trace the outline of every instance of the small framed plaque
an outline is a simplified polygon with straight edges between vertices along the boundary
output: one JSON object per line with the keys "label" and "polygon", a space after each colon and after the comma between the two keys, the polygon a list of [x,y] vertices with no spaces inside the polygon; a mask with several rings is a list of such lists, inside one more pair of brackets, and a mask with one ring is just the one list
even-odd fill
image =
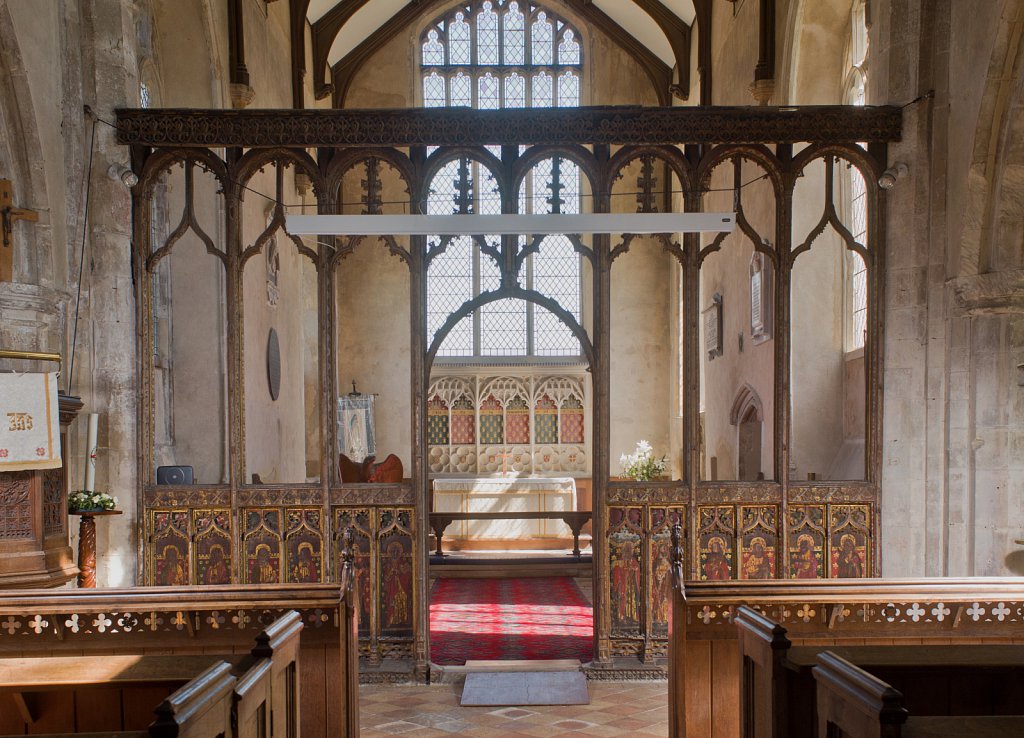
{"label": "small framed plaque", "polygon": [[268,333],[268,337],[266,354],[268,387],[270,396],[273,401],[277,400],[280,392],[281,374],[281,359],[279,342],[277,333],[275,329],[271,328]]}
{"label": "small framed plaque", "polygon": [[723,299],[720,293],[715,293],[710,306],[702,311],[704,331],[704,345],[709,361],[723,355],[723,345],[722,340],[723,328],[722,307]]}
{"label": "small framed plaque", "polygon": [[763,252],[755,251],[752,256],[750,264],[750,329],[752,341],[755,345],[771,339],[772,334],[773,312],[773,273],[772,262]]}

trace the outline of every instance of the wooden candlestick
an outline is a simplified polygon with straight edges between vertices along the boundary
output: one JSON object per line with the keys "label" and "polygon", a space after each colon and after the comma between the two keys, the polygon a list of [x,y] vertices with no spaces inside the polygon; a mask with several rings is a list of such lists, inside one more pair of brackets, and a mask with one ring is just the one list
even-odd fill
{"label": "wooden candlestick", "polygon": [[96,527],[95,516],[119,515],[123,512],[119,510],[101,510],[99,511],[71,511],[70,514],[80,516],[78,559],[79,572],[77,581],[79,588],[96,588]]}

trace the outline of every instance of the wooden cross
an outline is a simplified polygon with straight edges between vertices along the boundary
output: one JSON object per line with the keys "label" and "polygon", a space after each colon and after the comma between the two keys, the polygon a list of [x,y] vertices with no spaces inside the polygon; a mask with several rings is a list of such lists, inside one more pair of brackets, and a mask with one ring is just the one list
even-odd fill
{"label": "wooden cross", "polygon": [[2,231],[2,243],[0,243],[0,282],[9,282],[13,280],[13,238],[12,233],[14,221],[21,220],[32,222],[38,222],[38,213],[27,209],[15,208],[13,204],[13,192],[11,180],[0,180],[0,231]]}

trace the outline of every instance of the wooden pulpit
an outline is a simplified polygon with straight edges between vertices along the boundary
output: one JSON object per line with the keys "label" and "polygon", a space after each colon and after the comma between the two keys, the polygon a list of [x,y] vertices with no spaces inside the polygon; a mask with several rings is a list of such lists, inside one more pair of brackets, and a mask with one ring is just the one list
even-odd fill
{"label": "wooden pulpit", "polygon": [[61,394],[59,398],[60,429],[63,464],[60,468],[0,473],[0,589],[54,587],[62,585],[74,578],[78,573],[69,543],[69,529],[67,507],[67,429],[83,405],[80,399]]}

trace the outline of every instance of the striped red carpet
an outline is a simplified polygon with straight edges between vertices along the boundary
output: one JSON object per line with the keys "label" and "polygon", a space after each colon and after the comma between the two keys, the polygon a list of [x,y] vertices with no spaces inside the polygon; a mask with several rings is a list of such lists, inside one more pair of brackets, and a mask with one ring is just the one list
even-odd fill
{"label": "striped red carpet", "polygon": [[466,660],[527,659],[577,659],[584,662],[592,660],[593,609],[572,578],[564,577],[539,577],[502,579],[466,579],[438,578],[433,584],[430,603],[430,630],[431,660],[440,665],[463,665]]}

